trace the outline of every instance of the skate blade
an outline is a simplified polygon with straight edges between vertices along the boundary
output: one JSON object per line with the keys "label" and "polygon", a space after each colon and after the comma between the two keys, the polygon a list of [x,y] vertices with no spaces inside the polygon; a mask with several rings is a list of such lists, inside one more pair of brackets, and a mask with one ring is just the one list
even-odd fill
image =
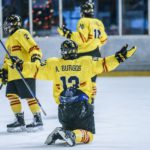
{"label": "skate blade", "polygon": [[70,138],[66,138],[66,136],[64,132],[60,130],[58,132],[64,140],[65,142],[66,140],[66,143],[70,146],[74,146],[74,144]]}
{"label": "skate blade", "polygon": [[33,132],[42,131],[43,130],[43,126],[39,126],[37,127],[30,127],[26,128],[26,131],[29,132]]}
{"label": "skate blade", "polygon": [[44,143],[44,144],[49,145],[54,144],[53,139],[51,133],[47,138],[45,142]]}
{"label": "skate blade", "polygon": [[60,127],[58,127],[54,129],[48,136],[45,142],[43,143],[47,145],[55,144],[55,142],[53,142],[53,136],[59,129],[60,131]]}
{"label": "skate blade", "polygon": [[7,128],[7,132],[13,133],[18,132],[22,132],[26,131],[26,127],[24,126],[20,126],[22,127],[9,128],[11,127]]}

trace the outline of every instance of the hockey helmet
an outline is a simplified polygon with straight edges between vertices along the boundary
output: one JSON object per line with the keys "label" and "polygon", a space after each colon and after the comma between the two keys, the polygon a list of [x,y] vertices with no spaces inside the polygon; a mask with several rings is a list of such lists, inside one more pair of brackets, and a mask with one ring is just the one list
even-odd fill
{"label": "hockey helmet", "polygon": [[87,17],[93,17],[94,15],[94,4],[95,3],[87,2],[82,5],[81,6],[81,15]]}
{"label": "hockey helmet", "polygon": [[61,52],[62,58],[66,60],[69,59],[73,59],[77,58],[77,51],[78,47],[76,43],[74,41],[70,40],[65,40],[61,45]]}
{"label": "hockey helmet", "polygon": [[22,20],[20,16],[14,14],[6,18],[5,22],[4,20],[4,25],[3,26],[4,30],[7,34],[11,34],[15,32],[17,29],[21,28],[22,24]]}

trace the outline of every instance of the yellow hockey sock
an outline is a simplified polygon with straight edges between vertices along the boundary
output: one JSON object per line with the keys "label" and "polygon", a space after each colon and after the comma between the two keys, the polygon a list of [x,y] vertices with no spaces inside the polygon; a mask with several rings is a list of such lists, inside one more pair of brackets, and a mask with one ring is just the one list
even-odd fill
{"label": "yellow hockey sock", "polygon": [[33,99],[27,99],[29,107],[30,107],[30,109],[33,114],[39,112],[40,110],[40,108],[36,100],[32,98]]}
{"label": "yellow hockey sock", "polygon": [[8,94],[7,97],[9,99],[11,108],[14,113],[20,113],[22,109],[21,103],[18,96],[15,94]]}
{"label": "yellow hockey sock", "polygon": [[93,134],[90,132],[85,130],[79,129],[77,129],[73,131],[75,133],[76,139],[75,138],[76,143],[89,143],[93,141]]}

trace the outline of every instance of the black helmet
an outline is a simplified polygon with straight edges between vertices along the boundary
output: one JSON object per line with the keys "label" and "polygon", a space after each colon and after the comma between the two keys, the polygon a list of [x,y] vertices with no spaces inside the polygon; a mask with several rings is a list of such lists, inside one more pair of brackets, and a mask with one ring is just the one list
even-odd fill
{"label": "black helmet", "polygon": [[81,15],[87,17],[93,17],[94,15],[94,4],[95,3],[87,2],[82,5],[81,6]]}
{"label": "black helmet", "polygon": [[9,34],[10,34],[14,33],[17,29],[21,28],[22,24],[22,20],[20,16],[16,15],[15,16],[14,14],[6,18],[6,21],[5,19],[3,27],[5,32]]}
{"label": "black helmet", "polygon": [[69,59],[73,59],[77,58],[77,51],[78,47],[76,43],[74,41],[70,40],[65,40],[61,45],[61,52],[62,58],[66,60]]}

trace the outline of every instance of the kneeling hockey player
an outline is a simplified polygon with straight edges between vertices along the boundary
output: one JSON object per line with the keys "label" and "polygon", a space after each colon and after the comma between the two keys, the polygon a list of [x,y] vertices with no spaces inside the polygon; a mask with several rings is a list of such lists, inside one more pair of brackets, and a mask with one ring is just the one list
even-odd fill
{"label": "kneeling hockey player", "polygon": [[[44,65],[40,67],[37,77],[40,79],[53,80],[53,93],[55,100],[58,105],[58,115],[59,121],[62,125],[62,127],[58,127],[52,131],[46,139],[45,144],[49,145],[53,144],[58,140],[64,140],[69,146],[73,146],[77,143],[88,143],[92,142],[93,138],[93,134],[95,134],[95,129],[94,114],[93,105],[91,104],[92,100],[90,98],[92,88],[92,84],[91,77],[94,75],[100,74],[104,72],[108,72],[115,69],[120,63],[125,61],[126,59],[130,57],[135,53],[136,49],[137,48],[133,47],[129,50],[127,50],[127,46],[125,46],[119,51],[114,55],[103,58],[93,59],[89,56],[85,56],[77,59],[77,50],[78,48],[76,43],[69,40],[65,40],[61,45],[61,52],[62,58],[48,58]],[[29,64],[23,63],[23,73],[25,68],[34,70],[33,64],[29,66]],[[22,67],[22,62],[16,64]]]}

